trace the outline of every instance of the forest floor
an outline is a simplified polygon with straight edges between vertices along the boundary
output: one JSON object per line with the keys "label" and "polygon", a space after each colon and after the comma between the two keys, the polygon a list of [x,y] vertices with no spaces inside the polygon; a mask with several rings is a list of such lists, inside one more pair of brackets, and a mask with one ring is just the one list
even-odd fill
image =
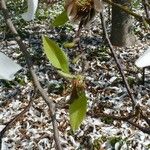
{"label": "forest floor", "polygon": [[[60,140],[63,146],[64,150],[98,150],[102,149],[111,150],[115,149],[116,150],[146,150],[150,149],[150,136],[125,121],[118,121],[108,117],[97,117],[93,114],[98,111],[102,111],[108,114],[119,115],[125,115],[132,111],[132,105],[126,89],[118,70],[117,66],[111,53],[103,40],[101,22],[98,15],[88,28],[83,29],[80,37],[82,50],[77,47],[72,49],[64,48],[63,45],[66,41],[71,41],[75,34],[74,28],[68,24],[65,27],[55,28],[43,22],[33,22],[29,24],[23,29],[26,32],[22,33],[24,41],[30,48],[29,49],[34,64],[34,68],[43,87],[49,94],[49,98],[55,102],[59,103],[67,101],[69,97],[71,87],[71,83],[60,76],[47,60],[43,52],[41,41],[41,37],[44,33],[59,43],[59,46],[65,51],[69,58],[71,72],[85,76],[86,88],[86,95],[88,98],[88,110],[87,115],[80,128],[73,134],[70,127],[69,120],[68,109],[64,108],[58,107],[56,111],[56,116],[59,128]],[[6,132],[2,141],[3,150],[11,149],[12,150],[30,150],[35,149],[39,150],[54,149],[53,131],[51,121],[48,112],[48,107],[39,95],[33,102],[29,110]],[[11,82],[0,80],[0,130],[2,130],[6,123],[22,111],[29,102],[33,88],[32,81],[24,58],[16,42],[6,34],[6,41],[1,38],[0,45],[0,51],[4,53],[23,67],[23,68],[16,76],[15,80],[11,81]],[[142,29],[140,24],[136,22],[135,33],[137,40],[136,45],[126,48],[114,48],[123,66],[124,72],[131,88],[134,92],[134,96],[137,103],[141,105],[142,109],[146,114],[150,114],[150,71],[146,69],[146,80],[144,86],[142,83],[142,69],[136,68],[135,63],[136,59],[150,46],[150,35],[146,29]],[[147,126],[145,121],[139,118],[134,118],[133,121],[138,120],[135,122],[144,127]],[[2,38],[3,33],[0,33]],[[110,31],[109,27],[108,25],[108,31]]]}

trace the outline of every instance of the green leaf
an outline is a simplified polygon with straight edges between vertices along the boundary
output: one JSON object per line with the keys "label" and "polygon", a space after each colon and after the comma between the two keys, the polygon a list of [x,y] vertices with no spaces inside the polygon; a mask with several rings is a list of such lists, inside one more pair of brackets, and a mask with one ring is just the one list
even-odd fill
{"label": "green leaf", "polygon": [[54,67],[58,69],[58,70],[63,72],[67,74],[70,74],[69,71],[68,59],[66,55],[53,40],[49,39],[47,36],[43,36],[42,39],[43,41],[44,51],[47,57]]}
{"label": "green leaf", "polygon": [[70,122],[73,132],[75,132],[78,128],[82,122],[85,117],[87,108],[87,99],[85,95],[85,91],[80,91],[78,94],[78,95],[73,101],[70,105],[69,108]]}
{"label": "green leaf", "polygon": [[66,42],[68,43],[64,43],[64,47],[67,48],[72,48],[76,46],[76,43],[74,42],[68,42],[70,43]]}
{"label": "green leaf", "polygon": [[69,77],[69,79],[73,79],[77,77],[76,76],[69,73],[64,73],[66,72],[60,71],[58,69],[58,73],[64,77],[68,79]]}
{"label": "green leaf", "polygon": [[52,24],[52,25],[56,27],[64,25],[69,19],[68,20],[67,12],[65,10],[60,14],[58,15]]}

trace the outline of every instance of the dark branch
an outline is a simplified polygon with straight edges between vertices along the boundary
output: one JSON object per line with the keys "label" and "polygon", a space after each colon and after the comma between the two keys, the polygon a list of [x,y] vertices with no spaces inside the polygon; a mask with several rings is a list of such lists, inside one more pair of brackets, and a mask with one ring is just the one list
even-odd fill
{"label": "dark branch", "polygon": [[21,51],[22,52],[28,66],[29,71],[32,77],[32,80],[35,87],[39,92],[46,103],[48,105],[51,116],[53,128],[54,130],[54,138],[56,145],[56,149],[58,150],[62,150],[61,143],[60,145],[59,135],[58,131],[57,124],[55,116],[55,106],[52,100],[50,100],[48,96],[47,95],[47,94],[41,86],[40,82],[38,81],[38,77],[36,75],[34,70],[32,61],[30,60],[32,60],[30,54],[28,53],[26,45],[24,44],[15,27],[13,24],[9,15],[9,13],[6,6],[5,0],[1,0],[0,3],[0,7],[2,11],[3,15],[7,25],[11,32],[15,35],[15,39],[19,46]]}
{"label": "dark branch", "polygon": [[136,103],[132,92],[131,91],[131,90],[125,77],[123,70],[121,66],[118,58],[117,57],[113,47],[109,39],[105,24],[104,18],[103,16],[103,12],[99,15],[101,15],[101,20],[104,34],[109,47],[112,54],[114,58],[119,70],[125,85],[129,95],[130,96],[133,108],[132,112],[130,113],[126,116],[115,116],[110,114],[106,114],[101,112],[99,113],[97,113],[93,116],[97,117],[95,116],[103,117],[107,117],[111,118],[115,120],[120,120],[125,121],[129,123],[137,128],[143,132],[146,133],[150,134],[150,128],[143,127],[131,121],[131,119],[132,119],[137,116],[141,114],[142,114],[142,118],[147,121],[148,126],[150,122],[149,122],[150,120],[141,113],[141,111],[140,106],[136,105]]}
{"label": "dark branch", "polygon": [[120,9],[130,15],[133,16],[133,17],[141,22],[142,22],[146,21],[150,26],[150,18],[147,18],[139,15],[133,12],[121,5],[113,2],[114,1],[106,0],[102,0],[105,2]]}
{"label": "dark branch", "polygon": [[35,95],[32,97],[31,98],[31,99],[28,104],[23,110],[24,111],[22,111],[8,122],[7,124],[6,122],[6,125],[2,130],[0,133],[0,148],[1,150],[2,139],[6,131],[18,120],[28,111],[32,104],[34,99]]}
{"label": "dark branch", "polygon": [[126,79],[124,72],[120,63],[119,59],[118,59],[113,47],[109,39],[106,28],[104,19],[103,14],[103,12],[100,13],[101,18],[102,26],[104,34],[105,37],[111,52],[114,58],[120,73],[126,88],[129,96],[130,96],[132,103],[133,109],[135,107],[136,103],[132,92]]}
{"label": "dark branch", "polygon": [[138,117],[138,116],[140,112],[140,108],[138,107],[137,107],[134,112],[128,114],[124,116],[115,115],[103,113],[104,112],[95,111],[95,110],[92,112],[90,112],[89,110],[88,115],[92,115],[90,116],[97,118],[101,117],[105,117],[113,119],[119,121],[124,121],[129,123],[133,126],[137,128],[143,132],[149,134],[150,134],[150,128],[148,127],[143,127],[137,124],[132,121],[130,120],[132,120],[137,117]]}
{"label": "dark branch", "polygon": [[148,0],[142,0],[142,2],[146,15],[146,17],[150,19],[150,8],[148,4],[149,4]]}

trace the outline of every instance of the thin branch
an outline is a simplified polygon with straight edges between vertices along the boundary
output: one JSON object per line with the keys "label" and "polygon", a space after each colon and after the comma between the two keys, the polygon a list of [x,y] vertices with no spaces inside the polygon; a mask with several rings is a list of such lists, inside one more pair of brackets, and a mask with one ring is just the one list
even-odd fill
{"label": "thin branch", "polygon": [[150,128],[148,127],[143,127],[137,124],[130,120],[131,119],[136,116],[136,113],[131,113],[125,116],[117,116],[109,114],[103,113],[97,113],[97,112],[94,114],[89,114],[93,116],[91,117],[106,117],[111,118],[115,120],[128,122],[129,123],[133,126],[137,128],[143,132],[149,134],[150,134]]}
{"label": "thin branch", "polygon": [[111,52],[114,58],[120,73],[126,88],[129,96],[130,96],[133,108],[135,107],[136,103],[134,98],[133,93],[131,90],[129,85],[126,79],[124,72],[120,63],[119,59],[118,59],[113,47],[109,39],[108,34],[106,28],[105,22],[104,19],[103,12],[100,13],[101,18],[102,26],[105,37]]}
{"label": "thin branch", "polygon": [[88,112],[88,115],[92,115],[91,116],[96,118],[103,117],[111,118],[115,120],[128,122],[129,123],[133,126],[137,128],[143,132],[149,134],[150,134],[150,128],[148,127],[143,127],[138,124],[137,124],[130,120],[133,120],[136,116],[137,118],[140,112],[140,107],[135,107],[137,108],[133,111],[135,112],[132,112],[124,116],[120,116],[109,114],[105,114],[107,113],[102,112],[98,109],[100,111],[96,111],[96,113],[94,112]]}
{"label": "thin branch", "polygon": [[7,124],[6,122],[6,125],[2,130],[0,133],[0,148],[1,150],[2,143],[2,139],[6,131],[18,120],[28,111],[32,104],[35,97],[35,93],[34,92],[34,96],[31,97],[31,99],[28,104],[23,110],[24,111],[22,111],[8,122]]}
{"label": "thin branch", "polygon": [[130,15],[133,16],[133,17],[141,22],[146,21],[150,26],[150,18],[147,18],[139,15],[131,11],[125,7],[119,4],[112,2],[114,1],[106,0],[102,0],[105,2],[120,9]]}
{"label": "thin branch", "polygon": [[52,100],[49,100],[49,96],[48,98],[47,94],[41,86],[40,81],[39,83],[38,79],[37,75],[36,75],[34,70],[32,61],[30,60],[32,60],[30,54],[28,53],[26,45],[24,44],[20,36],[19,36],[17,31],[10,18],[9,13],[6,6],[5,0],[1,0],[0,3],[0,7],[3,13],[3,15],[5,19],[6,23],[10,30],[15,36],[15,39],[19,46],[21,51],[23,54],[25,58],[26,62],[28,66],[29,71],[32,77],[33,83],[34,85],[37,89],[46,103],[48,105],[51,116],[53,128],[54,134],[54,138],[56,146],[56,149],[58,150],[62,150],[61,144],[60,143],[58,130],[57,123],[55,116],[55,111],[56,113],[55,106],[55,105]]}
{"label": "thin branch", "polygon": [[150,19],[150,9],[148,5],[149,4],[147,0],[142,0],[142,2],[146,15],[146,17]]}
{"label": "thin branch", "polygon": [[140,130],[145,133],[150,134],[150,127],[145,128],[147,127],[143,127],[137,124],[130,120],[126,121],[131,124],[133,126],[134,126]]}
{"label": "thin branch", "polygon": [[[102,113],[96,113],[96,116],[103,117],[109,117],[116,120],[120,120],[125,121],[129,123],[137,128],[143,132],[146,133],[150,134],[150,128],[146,128],[145,126],[145,128],[131,121],[130,119],[136,116],[140,113],[140,106],[137,106],[134,98],[133,93],[132,93],[128,83],[124,74],[124,72],[121,66],[119,59],[118,59],[116,54],[110,41],[108,35],[106,28],[104,19],[103,15],[103,11],[100,15],[101,15],[101,18],[103,30],[105,37],[107,41],[112,54],[114,58],[119,70],[125,85],[128,93],[131,99],[133,108],[134,108],[132,113],[131,113],[126,116],[116,116],[108,114]],[[146,120],[147,123],[149,123],[148,121]]]}
{"label": "thin branch", "polygon": [[126,121],[136,116],[134,112],[133,114],[133,112],[128,114],[129,115],[124,116],[120,116],[108,114],[101,112],[97,112],[97,110],[95,114],[94,112],[94,114],[90,112],[91,113],[87,113],[93,117],[97,118],[100,117],[104,117],[111,118],[115,120],[124,121]]}
{"label": "thin branch", "polygon": [[150,118],[149,120],[148,116],[145,116],[142,111],[140,114],[142,118],[146,121],[146,122],[150,127]]}

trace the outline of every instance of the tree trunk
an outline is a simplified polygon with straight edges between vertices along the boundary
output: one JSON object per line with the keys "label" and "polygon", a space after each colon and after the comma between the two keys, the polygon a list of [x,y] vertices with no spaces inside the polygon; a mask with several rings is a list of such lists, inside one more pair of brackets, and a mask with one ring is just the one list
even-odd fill
{"label": "tree trunk", "polygon": [[[122,11],[118,8],[117,9],[114,5],[112,8],[112,20],[111,35],[111,39],[110,37],[112,44],[112,45],[117,46],[123,47],[124,46],[130,46],[135,44],[135,37],[131,32],[132,24],[132,20],[130,16],[126,13]],[[127,8],[131,8],[131,4],[129,0],[113,0],[113,2],[120,4],[127,7]]]}

